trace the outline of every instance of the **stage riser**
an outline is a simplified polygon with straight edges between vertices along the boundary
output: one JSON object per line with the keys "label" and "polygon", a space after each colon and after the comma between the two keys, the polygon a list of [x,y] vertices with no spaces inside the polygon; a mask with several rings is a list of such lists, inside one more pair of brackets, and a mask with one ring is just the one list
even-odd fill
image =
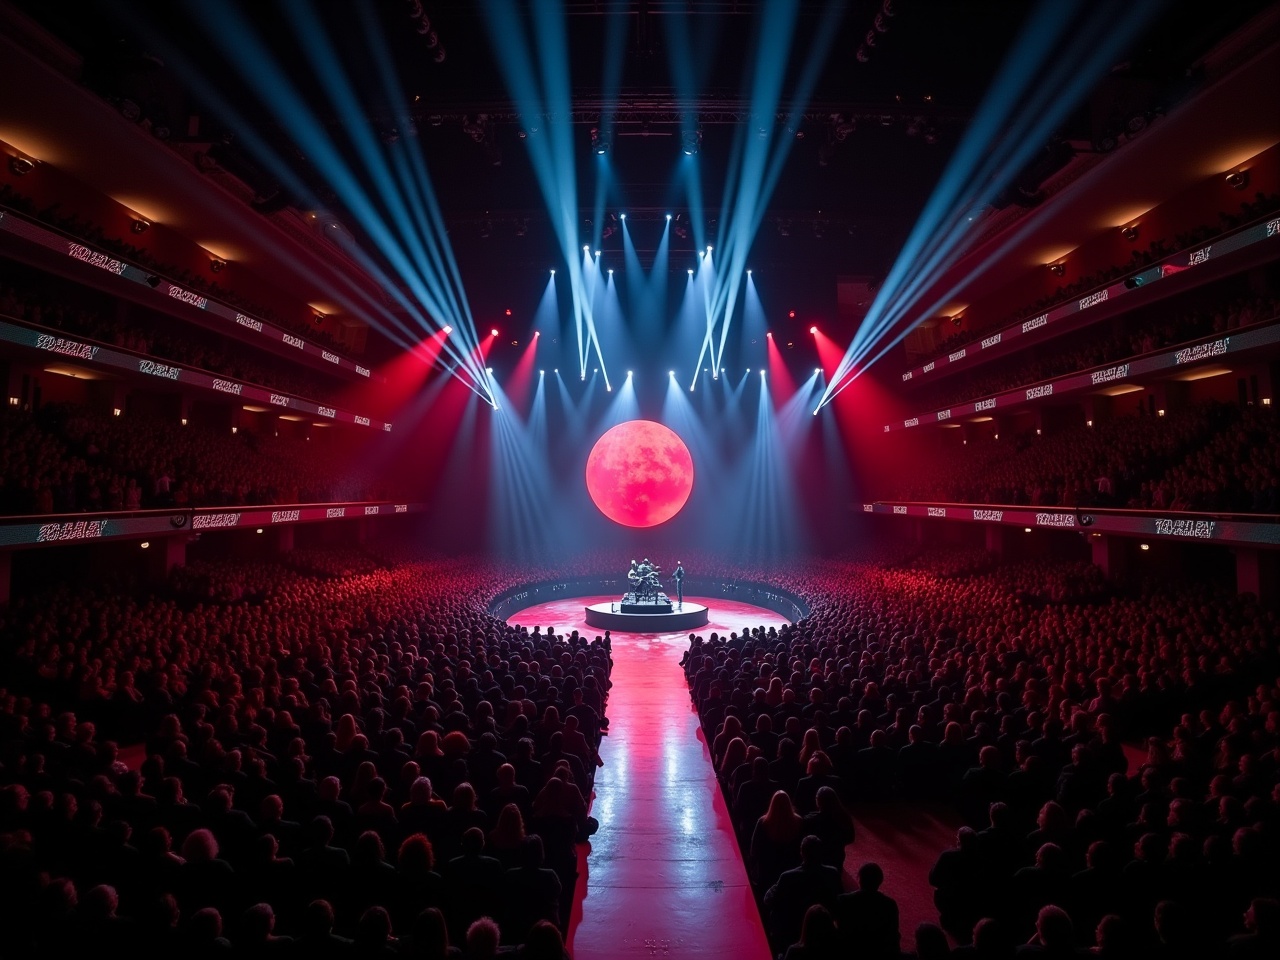
{"label": "stage riser", "polygon": [[611,608],[614,604],[596,604],[585,607],[586,623],[595,628],[618,633],[661,633],[694,630],[709,625],[709,609],[701,604],[685,603],[684,609],[668,613],[632,613],[614,612]]}

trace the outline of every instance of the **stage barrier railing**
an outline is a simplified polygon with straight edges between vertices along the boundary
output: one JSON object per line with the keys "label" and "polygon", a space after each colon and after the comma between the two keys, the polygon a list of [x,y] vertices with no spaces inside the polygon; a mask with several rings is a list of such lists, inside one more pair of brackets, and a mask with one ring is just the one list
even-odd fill
{"label": "stage barrier railing", "polygon": [[[619,598],[631,588],[625,576],[611,577],[578,577],[539,581],[510,588],[499,593],[491,601],[488,608],[490,615],[505,621],[521,610],[534,605],[568,598],[616,594]],[[734,579],[686,576],[684,583],[684,596],[714,599],[718,598],[751,604],[773,611],[793,623],[809,615],[811,606],[799,595],[771,585]],[[663,587],[669,596],[674,594],[674,585],[668,580]]]}

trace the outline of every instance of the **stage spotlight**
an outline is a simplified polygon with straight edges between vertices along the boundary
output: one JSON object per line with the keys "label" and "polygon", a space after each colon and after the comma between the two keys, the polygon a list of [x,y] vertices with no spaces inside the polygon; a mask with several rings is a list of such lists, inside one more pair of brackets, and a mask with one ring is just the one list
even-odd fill
{"label": "stage spotlight", "polygon": [[668,212],[665,216],[665,220],[669,221],[672,219],[672,215]]}
{"label": "stage spotlight", "polygon": [[626,374],[627,378],[632,378],[633,374],[631,370],[628,370]]}
{"label": "stage spotlight", "polygon": [[817,375],[821,375],[822,371],[823,370],[819,367],[815,367],[815,374]]}
{"label": "stage spotlight", "polygon": [[591,128],[591,144],[593,152],[597,155],[604,155],[608,152],[610,145],[609,140],[606,134],[601,134],[598,128]]}
{"label": "stage spotlight", "polygon": [[747,369],[746,367],[746,373],[749,374],[750,374],[751,370],[752,369],[748,367]]}
{"label": "stage spotlight", "polygon": [[453,331],[452,325],[447,325],[443,327],[443,332],[447,335],[451,334]]}
{"label": "stage spotlight", "polygon": [[788,317],[792,319],[796,318],[795,317],[795,311],[791,309],[788,313]]}
{"label": "stage spotlight", "polygon": [[137,217],[132,220],[130,228],[131,232],[138,234],[144,233],[151,225],[150,221],[141,217]]}
{"label": "stage spotlight", "polygon": [[762,368],[759,372],[760,376],[763,377],[766,375],[766,371]]}
{"label": "stage spotlight", "polygon": [[222,271],[227,265],[226,261],[219,258],[212,258],[210,261],[210,268],[212,272],[217,273]]}
{"label": "stage spotlight", "polygon": [[682,147],[683,153],[687,156],[691,156],[695,155],[699,152],[702,135],[700,130],[690,130],[684,132],[682,136]]}
{"label": "stage spotlight", "polygon": [[612,276],[614,272],[615,271],[611,268],[607,270],[608,275]]}
{"label": "stage spotlight", "polygon": [[812,334],[817,334],[819,329],[815,326],[811,326],[809,332]]}
{"label": "stage spotlight", "polygon": [[491,331],[491,336],[495,337],[498,336],[499,332],[497,328],[492,328]]}
{"label": "stage spotlight", "polygon": [[587,253],[590,253],[590,246],[588,245],[584,245],[583,247],[583,251]]}
{"label": "stage spotlight", "polygon": [[16,176],[23,176],[30,172],[34,169],[34,162],[28,158],[21,156],[12,156],[9,161],[9,167],[12,173]]}
{"label": "stage spotlight", "polygon": [[694,271],[690,268],[687,272],[690,277],[693,275]]}
{"label": "stage spotlight", "polygon": [[1150,547],[1148,543],[1141,543],[1139,548],[1143,551],[1149,551]]}
{"label": "stage spotlight", "polygon": [[619,215],[619,219],[621,220],[625,220],[626,218],[626,214],[624,213],[620,213]]}
{"label": "stage spotlight", "polygon": [[767,331],[765,336],[769,339],[773,339],[773,335],[771,331]]}
{"label": "stage spotlight", "polygon": [[540,376],[544,376],[545,374],[545,369],[540,369],[539,374],[540,372]]}
{"label": "stage spotlight", "polygon": [[512,311],[509,307],[505,309],[505,314],[506,316],[510,316],[512,315]]}
{"label": "stage spotlight", "polygon": [[554,277],[556,273],[556,271],[554,268],[550,270],[550,275]]}
{"label": "stage spotlight", "polygon": [[534,333],[534,337],[536,338],[540,337],[540,331],[535,331]]}
{"label": "stage spotlight", "polygon": [[713,249],[711,245],[706,246],[706,252],[707,254],[711,254]]}
{"label": "stage spotlight", "polygon": [[594,257],[599,258],[601,254],[602,253],[598,250],[594,252]]}
{"label": "stage spotlight", "polygon": [[751,276],[753,271],[750,269],[749,268],[746,272],[747,276]]}
{"label": "stage spotlight", "polygon": [[486,373],[492,375],[493,371],[493,367],[487,367],[486,369]]}
{"label": "stage spotlight", "polygon": [[558,376],[558,368],[554,368],[553,373],[557,374]]}

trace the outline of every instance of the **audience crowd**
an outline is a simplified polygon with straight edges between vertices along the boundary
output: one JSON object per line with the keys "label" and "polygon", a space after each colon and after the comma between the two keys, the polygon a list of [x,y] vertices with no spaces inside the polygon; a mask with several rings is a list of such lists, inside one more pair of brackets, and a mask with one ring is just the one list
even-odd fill
{"label": "audience crowd", "polygon": [[[1200,584],[1116,590],[1088,566],[1044,561],[997,567],[983,554],[960,551],[895,562],[828,561],[777,580],[808,595],[814,613],[794,626],[692,640],[684,667],[774,945],[789,958],[1007,957],[1120,957],[1195,958],[1273,956],[1280,947],[1279,878],[1273,868],[1280,819],[1280,686],[1276,650],[1280,621],[1253,603]],[[880,891],[884,869],[873,862],[844,870],[847,850],[858,851],[850,805],[952,802],[968,823],[930,873],[940,920],[915,931],[915,953],[905,952],[896,903]],[[1121,742],[1146,744],[1132,761]]]}
{"label": "audience crowd", "polygon": [[327,434],[322,442],[290,437],[268,437],[245,430],[235,433],[139,415],[106,416],[86,408],[46,404],[34,415],[12,408],[0,415],[0,514],[35,514],[267,504],[347,502],[393,498],[404,491],[360,461],[344,441],[350,438]]}
{"label": "audience crowd", "polygon": [[1158,239],[1143,249],[1134,248],[1129,259],[1067,284],[1061,284],[1051,293],[1029,305],[1016,316],[958,331],[946,337],[931,349],[932,358],[939,359],[967,344],[974,343],[996,330],[1038,315],[1048,309],[1152,265],[1179,251],[1191,249],[1280,209],[1280,195],[1257,192],[1252,200],[1245,200],[1236,211],[1219,213],[1218,224],[1207,224],[1175,236],[1172,240]]}
{"label": "audience crowd", "polygon": [[511,572],[470,560],[413,561],[341,551],[328,558],[301,556],[303,571],[270,562],[205,564],[177,574],[164,595],[135,596],[68,587],[13,603],[4,621],[7,688],[0,693],[0,923],[5,955],[75,955],[112,949],[155,955],[450,957],[485,957],[509,946],[522,957],[559,960],[577,876],[577,843],[595,829],[588,810],[609,684],[609,641],[506,626],[485,614],[486,599],[517,580]]}
{"label": "audience crowd", "polygon": [[1139,402],[1138,413],[1047,432],[1043,435],[1031,431],[913,450],[917,463],[881,490],[884,499],[947,502],[1250,512],[1269,514],[1280,512],[1280,420],[1273,406],[1242,406],[1206,401],[1155,417]]}

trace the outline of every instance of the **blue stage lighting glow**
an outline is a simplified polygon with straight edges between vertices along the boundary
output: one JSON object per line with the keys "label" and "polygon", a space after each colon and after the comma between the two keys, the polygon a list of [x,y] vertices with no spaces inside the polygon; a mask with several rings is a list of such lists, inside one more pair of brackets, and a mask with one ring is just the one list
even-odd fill
{"label": "blue stage lighting glow", "polygon": [[[1161,7],[1157,4],[1137,4],[1109,1],[1090,4],[1075,2],[1038,5],[1028,19],[995,77],[976,113],[824,391],[818,406],[827,404],[910,332],[919,320],[931,316],[959,292],[960,282],[945,291],[929,289],[970,249],[972,212],[1000,193],[1035,154],[1045,140],[1087,96],[1097,78],[1104,74]],[[986,256],[977,270],[965,273],[967,283],[1026,237],[1026,226],[1010,235],[1000,252]]]}
{"label": "blue stage lighting glow", "polygon": [[550,270],[550,275],[555,277],[556,271],[554,268]]}
{"label": "blue stage lighting glow", "polygon": [[628,370],[626,376],[629,378],[631,378],[633,374],[631,370]]}
{"label": "blue stage lighting glow", "polygon": [[667,213],[665,218],[668,222],[672,219],[672,215],[669,213]]}
{"label": "blue stage lighting glow", "polygon": [[594,252],[594,256],[598,258],[601,254],[601,251],[597,250]]}
{"label": "blue stage lighting glow", "polygon": [[493,367],[487,367],[485,372],[491,375],[492,375],[493,371]]}
{"label": "blue stage lighting glow", "polygon": [[453,332],[453,327],[449,325],[445,325],[443,331],[447,336]]}
{"label": "blue stage lighting glow", "polygon": [[694,272],[693,269],[689,268],[687,272],[689,276],[692,276]]}
{"label": "blue stage lighting glow", "polygon": [[621,220],[625,220],[626,218],[626,214],[624,213],[620,213],[619,215],[619,219]]}

